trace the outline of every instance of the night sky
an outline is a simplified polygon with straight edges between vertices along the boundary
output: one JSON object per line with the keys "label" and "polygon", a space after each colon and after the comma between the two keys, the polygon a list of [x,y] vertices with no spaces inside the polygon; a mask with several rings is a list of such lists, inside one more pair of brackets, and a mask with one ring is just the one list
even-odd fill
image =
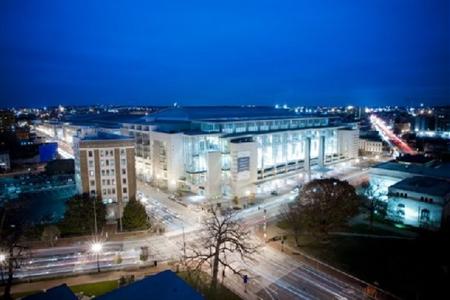
{"label": "night sky", "polygon": [[338,0],[250,1],[246,0],[206,1],[185,0],[177,1],[124,1],[0,0],[0,101],[3,106],[37,106],[63,104],[126,104],[163,105],[177,102],[182,105],[243,104],[272,105],[276,103],[295,105],[337,104],[374,105],[392,104],[409,105],[423,101],[428,104],[450,104],[450,9],[448,0]]}

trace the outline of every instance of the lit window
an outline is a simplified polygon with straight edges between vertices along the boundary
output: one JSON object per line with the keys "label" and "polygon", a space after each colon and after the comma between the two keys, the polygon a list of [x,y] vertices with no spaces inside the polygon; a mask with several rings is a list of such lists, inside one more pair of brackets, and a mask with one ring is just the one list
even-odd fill
{"label": "lit window", "polygon": [[95,171],[91,170],[90,169],[89,174],[92,178],[94,176],[94,172]]}

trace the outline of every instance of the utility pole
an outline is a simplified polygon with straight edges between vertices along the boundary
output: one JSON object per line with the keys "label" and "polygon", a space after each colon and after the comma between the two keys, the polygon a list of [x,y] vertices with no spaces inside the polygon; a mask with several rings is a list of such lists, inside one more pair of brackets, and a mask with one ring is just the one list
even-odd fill
{"label": "utility pole", "polygon": [[93,203],[94,217],[94,228],[95,236],[97,236],[98,232],[97,222],[96,209],[96,200],[98,200],[94,197],[93,196],[93,201],[94,205]]}
{"label": "utility pole", "polygon": [[265,244],[267,241],[267,221],[266,212],[267,212],[265,208],[264,211],[264,222],[263,227],[264,235],[263,233],[264,239]]}
{"label": "utility pole", "polygon": [[122,203],[122,199],[120,199],[119,204],[119,229],[121,233],[123,229],[122,217],[123,217]]}
{"label": "utility pole", "polygon": [[185,235],[184,224],[182,225],[183,237],[183,246],[184,258],[186,258],[186,246]]}

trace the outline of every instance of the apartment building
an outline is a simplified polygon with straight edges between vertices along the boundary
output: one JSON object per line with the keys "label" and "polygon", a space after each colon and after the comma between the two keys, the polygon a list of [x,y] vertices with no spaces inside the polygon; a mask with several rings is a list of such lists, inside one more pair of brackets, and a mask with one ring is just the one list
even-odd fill
{"label": "apartment building", "polygon": [[135,144],[133,138],[102,132],[97,133],[83,136],[74,136],[74,143],[75,165],[75,176],[77,187],[79,193],[88,193],[92,196],[96,197],[100,197],[107,206],[107,219],[114,220],[121,217],[125,204],[136,195],[135,154]]}

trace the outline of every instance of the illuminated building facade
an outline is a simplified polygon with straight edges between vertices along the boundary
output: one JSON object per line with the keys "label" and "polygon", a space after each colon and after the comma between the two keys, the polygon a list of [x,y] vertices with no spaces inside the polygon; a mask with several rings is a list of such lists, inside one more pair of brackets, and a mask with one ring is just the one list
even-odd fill
{"label": "illuminated building facade", "polygon": [[79,136],[74,136],[75,170],[75,179],[79,193],[87,193],[93,197],[100,197],[107,206],[107,218],[111,220],[120,218],[123,212],[123,208],[129,200],[135,198],[136,193],[135,158],[134,148],[136,147],[132,138],[101,132],[99,132],[93,135]]}
{"label": "illuminated building facade", "polygon": [[415,176],[403,180],[389,187],[387,217],[397,222],[411,226],[432,229],[436,230],[440,228],[442,223],[448,223],[450,210],[448,203],[450,199],[450,183],[444,180],[437,179],[432,177],[420,176]]}
{"label": "illuminated building facade", "polygon": [[174,191],[178,189],[188,190],[211,198],[225,196],[248,197],[256,193],[272,180],[301,173],[309,175],[312,166],[324,166],[357,158],[358,154],[359,131],[354,124],[330,125],[328,117],[305,116],[286,109],[277,109],[266,107],[198,107],[184,108],[174,107],[147,116],[137,122],[124,124],[122,133],[136,139],[136,166],[137,176],[143,180]]}

